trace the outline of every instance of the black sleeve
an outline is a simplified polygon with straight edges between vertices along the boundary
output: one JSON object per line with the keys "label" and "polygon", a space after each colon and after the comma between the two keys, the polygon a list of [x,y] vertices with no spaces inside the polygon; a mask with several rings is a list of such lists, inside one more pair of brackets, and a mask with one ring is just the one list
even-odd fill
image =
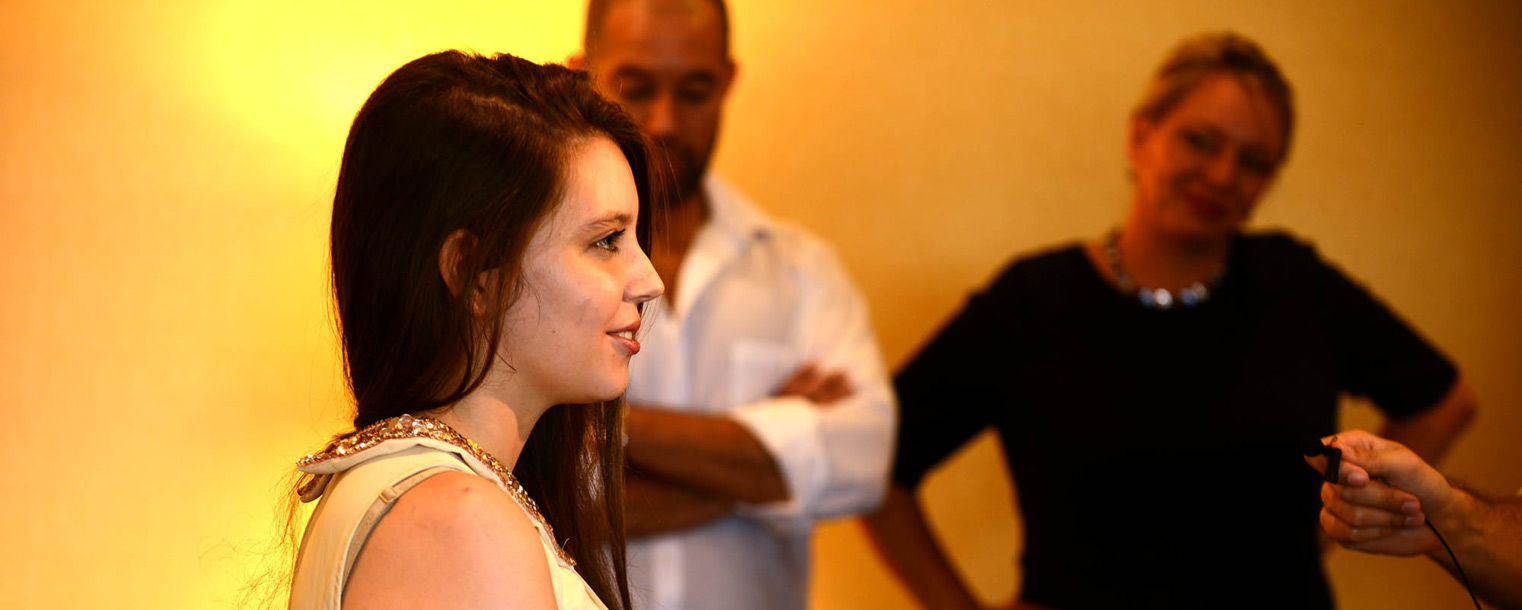
{"label": "black sleeve", "polygon": [[900,421],[893,480],[914,489],[928,471],[990,424],[1005,398],[995,388],[1009,388],[1011,379],[1017,370],[1011,356],[1018,348],[1019,339],[1014,336],[1010,321],[1020,317],[1015,308],[1019,304],[1009,285],[1011,272],[1007,272],[988,289],[974,296],[895,376],[895,386],[900,405]]}
{"label": "black sleeve", "polygon": [[1356,396],[1369,398],[1386,415],[1397,417],[1412,415],[1435,405],[1446,395],[1457,379],[1457,370],[1451,362],[1375,296],[1330,264],[1325,262],[1308,246],[1302,246],[1313,263],[1328,305],[1329,325],[1340,364],[1343,389]]}

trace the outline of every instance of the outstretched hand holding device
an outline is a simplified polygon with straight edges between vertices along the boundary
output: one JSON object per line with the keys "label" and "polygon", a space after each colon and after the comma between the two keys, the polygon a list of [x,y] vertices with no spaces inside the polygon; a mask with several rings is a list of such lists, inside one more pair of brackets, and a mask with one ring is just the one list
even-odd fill
{"label": "outstretched hand holding device", "polygon": [[[1322,509],[1320,520],[1327,533],[1344,547],[1365,552],[1403,556],[1441,552],[1441,545],[1431,531],[1423,525],[1426,519],[1451,512],[1458,491],[1450,487],[1444,477],[1403,446],[1362,431],[1352,431],[1323,439],[1327,448],[1341,451],[1341,469],[1330,469],[1334,478],[1321,486]],[[1329,470],[1326,458],[1306,458],[1310,463],[1325,475]]]}
{"label": "outstretched hand holding device", "polygon": [[1344,547],[1365,552],[1404,556],[1425,554],[1443,565],[1489,602],[1500,607],[1522,608],[1522,502],[1515,499],[1493,502],[1450,484],[1444,476],[1404,446],[1362,431],[1351,431],[1322,439],[1327,448],[1340,450],[1340,467],[1332,468],[1327,457],[1306,457],[1313,468],[1333,476],[1321,488],[1323,509],[1319,517],[1324,530]]}

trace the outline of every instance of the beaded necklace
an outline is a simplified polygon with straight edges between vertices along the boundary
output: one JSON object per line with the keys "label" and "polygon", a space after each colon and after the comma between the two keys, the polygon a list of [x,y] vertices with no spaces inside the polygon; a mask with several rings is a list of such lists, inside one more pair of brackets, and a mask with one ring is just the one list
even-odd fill
{"label": "beaded necklace", "polygon": [[[501,485],[545,531],[551,541],[556,540],[551,526],[540,512],[535,502],[508,468],[473,441],[460,434],[443,422],[435,419],[405,415],[382,420],[330,443],[324,450],[302,457],[297,463],[298,468],[303,468],[325,461],[352,455],[374,447],[385,441],[411,439],[429,439],[446,443],[462,450],[486,465],[498,478]],[[317,475],[304,483],[298,491],[303,501],[309,501],[319,496],[331,475]],[[557,543],[554,547],[561,559],[573,567],[577,562]]]}
{"label": "beaded necklace", "polygon": [[1106,259],[1116,279],[1116,284],[1122,293],[1135,295],[1143,306],[1154,309],[1167,310],[1177,305],[1190,308],[1196,307],[1208,301],[1213,291],[1217,289],[1225,274],[1225,266],[1224,262],[1214,270],[1204,282],[1197,281],[1179,290],[1175,293],[1163,288],[1149,288],[1137,286],[1122,264],[1118,246],[1119,229],[1108,232],[1103,246]]}

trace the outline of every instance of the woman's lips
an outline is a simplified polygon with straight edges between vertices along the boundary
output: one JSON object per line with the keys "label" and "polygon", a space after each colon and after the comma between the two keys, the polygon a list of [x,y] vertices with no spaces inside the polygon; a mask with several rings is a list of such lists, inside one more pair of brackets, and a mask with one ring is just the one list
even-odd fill
{"label": "woman's lips", "polygon": [[634,338],[635,332],[634,330],[607,333],[612,338],[617,346],[618,346],[630,356],[637,354],[641,348],[640,343]]}
{"label": "woman's lips", "polygon": [[1228,213],[1228,207],[1225,205],[1207,198],[1188,196],[1184,196],[1183,199],[1185,203],[1192,212],[1203,220],[1210,221],[1218,221],[1224,218]]}

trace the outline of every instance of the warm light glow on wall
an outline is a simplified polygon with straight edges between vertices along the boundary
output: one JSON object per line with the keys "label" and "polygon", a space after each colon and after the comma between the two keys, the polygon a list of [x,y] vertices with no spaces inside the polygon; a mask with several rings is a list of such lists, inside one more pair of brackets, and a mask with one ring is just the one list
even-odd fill
{"label": "warm light glow on wall", "polygon": [[[456,48],[485,53],[508,51],[537,61],[561,61],[577,47],[581,16],[574,3],[502,2],[419,3],[391,0],[371,3],[213,2],[185,17],[188,33],[178,58],[199,84],[190,92],[203,98],[201,103],[226,113],[228,118],[250,132],[287,144],[291,153],[331,166],[341,148],[342,136],[363,97],[388,73],[401,64],[428,52]],[[331,148],[336,134],[340,149]]]}
{"label": "warm light glow on wall", "polygon": [[576,3],[500,2],[181,2],[7,3],[0,26],[0,294],[0,409],[7,421],[0,453],[5,501],[0,504],[0,605],[12,607],[206,608],[233,604],[270,554],[281,481],[295,458],[344,425],[346,406],[328,311],[325,242],[332,187],[349,122],[367,94],[390,70],[419,55],[449,48],[512,52],[542,61],[562,59],[579,46],[580,10]]}

